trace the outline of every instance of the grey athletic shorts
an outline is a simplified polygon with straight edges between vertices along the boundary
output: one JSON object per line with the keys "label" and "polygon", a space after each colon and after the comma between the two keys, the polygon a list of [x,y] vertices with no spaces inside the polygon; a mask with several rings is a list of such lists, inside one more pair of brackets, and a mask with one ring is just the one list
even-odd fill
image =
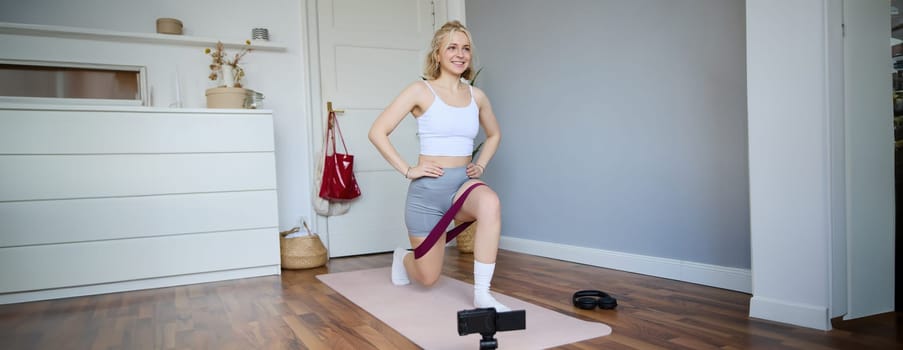
{"label": "grey athletic shorts", "polygon": [[466,174],[466,166],[457,168],[443,168],[443,175],[437,178],[423,177],[411,181],[408,190],[405,209],[405,222],[410,235],[421,237],[427,236],[453,203],[454,196],[460,188],[469,178]]}

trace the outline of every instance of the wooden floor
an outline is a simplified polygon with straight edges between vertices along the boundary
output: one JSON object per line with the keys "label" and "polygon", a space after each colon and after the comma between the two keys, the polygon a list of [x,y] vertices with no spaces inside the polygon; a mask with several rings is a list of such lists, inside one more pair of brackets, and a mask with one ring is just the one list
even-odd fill
{"label": "wooden floor", "polygon": [[[319,274],[388,266],[391,262],[391,253],[331,260],[327,267],[296,271],[284,271],[284,275],[141,291],[0,306],[0,349],[394,349],[417,349],[415,345],[318,281],[314,276]],[[835,330],[825,332],[747,318],[750,295],[709,287],[503,251],[499,255],[493,290],[578,318],[606,323],[614,329],[612,335],[560,347],[569,349],[903,349],[903,321],[899,312],[835,324]],[[577,289],[603,289],[619,299],[617,310],[580,310],[571,305],[570,296]],[[445,275],[472,283],[472,256],[449,248],[445,268]]]}

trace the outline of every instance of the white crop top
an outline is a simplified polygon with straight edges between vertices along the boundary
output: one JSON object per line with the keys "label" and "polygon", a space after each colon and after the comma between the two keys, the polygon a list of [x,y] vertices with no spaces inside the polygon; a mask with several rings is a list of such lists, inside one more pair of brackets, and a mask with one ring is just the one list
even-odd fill
{"label": "white crop top", "polygon": [[471,156],[473,149],[474,140],[479,130],[479,109],[473,96],[472,86],[470,87],[471,99],[470,104],[464,107],[451,106],[442,101],[427,81],[423,81],[434,95],[433,103],[420,117],[416,118],[418,123],[418,134],[420,142],[420,154],[435,156]]}

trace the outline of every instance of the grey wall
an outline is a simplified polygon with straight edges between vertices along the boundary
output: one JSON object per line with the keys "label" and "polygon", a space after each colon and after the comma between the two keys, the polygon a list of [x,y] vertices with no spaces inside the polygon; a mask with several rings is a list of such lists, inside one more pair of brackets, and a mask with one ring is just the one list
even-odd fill
{"label": "grey wall", "polygon": [[750,241],[746,107],[744,0],[627,0],[587,1],[494,0],[466,2],[466,20],[474,36],[477,67],[485,67],[477,83],[488,94],[501,124],[503,139],[501,147],[485,176],[503,200],[503,232],[505,236],[741,268],[750,268]]}

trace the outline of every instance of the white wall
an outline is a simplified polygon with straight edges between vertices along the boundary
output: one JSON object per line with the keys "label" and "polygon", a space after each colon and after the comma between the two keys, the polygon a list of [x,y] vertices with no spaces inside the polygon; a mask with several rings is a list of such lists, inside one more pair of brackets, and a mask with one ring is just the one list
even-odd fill
{"label": "white wall", "polygon": [[830,317],[855,318],[893,310],[894,251],[893,242],[893,170],[891,105],[885,96],[890,92],[890,61],[887,39],[890,33],[888,5],[886,0],[856,1],[822,0],[794,1],[763,0],[747,2],[747,68],[749,119],[749,151],[753,289],[749,316],[823,329],[831,329]]}
{"label": "white wall", "polygon": [[[127,32],[154,33],[156,17],[174,17],[184,22],[184,35],[236,42],[250,39],[252,27],[269,27],[271,42],[285,46],[287,51],[254,51],[244,58],[246,74],[245,86],[265,94],[264,108],[274,110],[280,228],[286,229],[298,224],[298,217],[311,214],[309,203],[310,189],[308,126],[304,97],[308,92],[305,85],[306,64],[303,59],[302,31],[303,23],[302,1],[276,0],[262,2],[201,0],[188,2],[175,0],[148,1],[130,0],[119,1],[91,0],[60,1],[48,0],[0,0],[0,21],[5,22],[66,26]],[[182,94],[183,107],[192,108],[205,107],[204,90],[214,84],[207,79],[209,60],[202,46],[169,45],[0,35],[0,58],[120,64],[146,66],[153,107],[167,107],[176,100],[175,87],[179,83]]]}
{"label": "white wall", "polygon": [[828,109],[826,90],[827,50],[825,28],[826,8],[823,0],[796,1],[765,0],[747,2],[747,68],[750,198],[753,287],[750,315],[828,330],[829,252],[830,228]]}
{"label": "white wall", "polygon": [[895,253],[894,200],[894,141],[891,103],[887,102],[891,80],[887,68],[891,65],[887,39],[891,26],[887,0],[853,1],[843,1],[843,16],[846,33],[844,40],[846,138],[847,174],[847,231],[848,307],[846,319],[857,318],[894,310],[894,257]]}

